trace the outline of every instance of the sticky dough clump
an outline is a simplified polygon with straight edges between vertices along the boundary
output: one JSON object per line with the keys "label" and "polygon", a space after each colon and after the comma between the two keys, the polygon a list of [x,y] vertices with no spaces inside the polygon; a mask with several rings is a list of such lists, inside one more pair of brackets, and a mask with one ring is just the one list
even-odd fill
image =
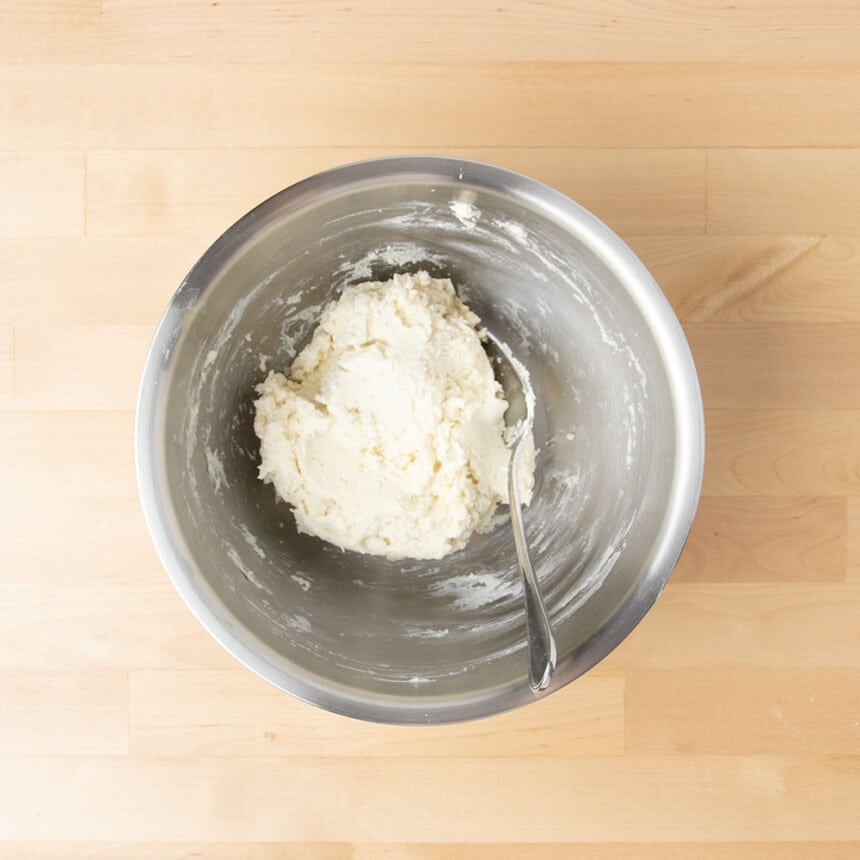
{"label": "sticky dough clump", "polygon": [[[257,388],[255,430],[261,441],[260,477],[293,507],[298,528],[346,549],[393,558],[437,559],[465,546],[473,532],[488,528],[499,503],[507,501],[507,471],[510,453],[504,441],[506,402],[481,342],[478,317],[458,298],[450,280],[433,279],[425,272],[395,275],[389,282],[368,282],[348,288],[326,308],[308,346],[294,359],[289,377],[274,371]],[[520,485],[524,501],[529,502],[533,486],[534,448],[530,438],[521,458]]]}

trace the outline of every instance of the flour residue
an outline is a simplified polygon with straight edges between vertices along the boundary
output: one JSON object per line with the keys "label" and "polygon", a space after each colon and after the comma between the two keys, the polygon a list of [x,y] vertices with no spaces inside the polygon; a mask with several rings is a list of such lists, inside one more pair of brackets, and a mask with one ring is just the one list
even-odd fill
{"label": "flour residue", "polygon": [[575,492],[580,482],[580,477],[578,473],[565,471],[553,471],[548,474],[548,481],[554,484],[563,494],[568,495]]}
{"label": "flour residue", "polygon": [[225,549],[227,555],[236,568],[249,583],[265,593],[272,594],[272,590],[262,582],[252,570],[246,566],[238,553],[233,546],[227,545]]}
{"label": "flour residue", "polygon": [[481,210],[476,206],[471,203],[464,200],[454,200],[449,203],[449,208],[454,215],[465,229],[471,230],[475,228],[481,216]]}
{"label": "flour residue", "polygon": [[409,638],[420,639],[442,639],[449,636],[450,632],[449,628],[440,629],[419,627],[406,627],[403,634]]}
{"label": "flour residue", "polygon": [[307,634],[312,632],[313,628],[310,622],[305,616],[299,615],[286,617],[284,624],[293,632]]}
{"label": "flour residue", "polygon": [[304,576],[297,574],[291,574],[290,579],[294,582],[305,592],[310,591],[311,587],[311,581]]}
{"label": "flour residue", "polygon": [[478,610],[504,599],[513,597],[521,592],[521,584],[518,578],[499,573],[478,573],[474,572],[450,577],[435,584],[432,590],[434,594],[452,598],[453,608],[459,611],[469,611]]}
{"label": "flour residue", "polygon": [[301,344],[309,337],[320,317],[325,303],[316,303],[300,311],[293,310],[289,313],[282,324],[280,339],[280,354],[278,363],[288,367],[297,353]]}
{"label": "flour residue", "polygon": [[260,558],[264,559],[266,558],[266,554],[256,538],[244,524],[240,524],[240,530],[244,540]]}
{"label": "flour residue", "polygon": [[379,248],[369,251],[357,260],[344,259],[334,271],[333,283],[354,282],[373,280],[376,276],[373,270],[382,267],[389,269],[408,267],[417,264],[430,264],[443,265],[446,259],[440,254],[431,252],[423,246],[413,242],[398,242],[386,244]]}
{"label": "flour residue", "polygon": [[498,226],[513,239],[520,243],[524,243],[528,242],[528,235],[524,227],[520,224],[515,222],[501,220],[494,223]]}
{"label": "flour residue", "polygon": [[206,446],[205,453],[208,474],[214,486],[216,494],[220,492],[223,487],[228,489],[230,485],[227,479],[223,464],[218,452]]}

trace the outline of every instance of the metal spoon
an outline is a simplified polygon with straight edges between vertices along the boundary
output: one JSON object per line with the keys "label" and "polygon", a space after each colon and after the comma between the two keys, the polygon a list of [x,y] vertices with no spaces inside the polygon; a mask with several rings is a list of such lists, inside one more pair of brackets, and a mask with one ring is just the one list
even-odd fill
{"label": "metal spoon", "polygon": [[534,414],[534,397],[525,369],[505,345],[488,330],[484,330],[490,359],[495,362],[497,369],[496,375],[501,384],[509,405],[506,415],[506,423],[511,432],[508,441],[511,453],[508,469],[508,488],[511,522],[523,584],[527,630],[530,689],[537,694],[549,685],[557,661],[557,648],[537,578],[531,564],[521,510],[518,481],[520,456],[524,442],[532,427]]}

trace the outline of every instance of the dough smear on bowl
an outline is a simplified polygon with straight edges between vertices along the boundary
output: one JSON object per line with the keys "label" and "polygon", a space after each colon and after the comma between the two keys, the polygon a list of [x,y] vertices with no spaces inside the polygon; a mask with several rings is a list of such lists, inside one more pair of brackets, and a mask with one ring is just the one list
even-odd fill
{"label": "dough smear on bowl", "polygon": [[[274,371],[257,388],[255,430],[261,441],[260,479],[273,483],[278,495],[292,506],[299,529],[346,549],[393,558],[437,559],[465,546],[473,532],[490,528],[498,503],[507,502],[507,471],[510,453],[505,443],[504,414],[508,406],[482,345],[478,317],[458,298],[450,280],[433,279],[424,271],[351,287],[326,308],[309,344],[294,358],[289,377]],[[534,449],[531,438],[521,458],[520,486],[526,504],[533,490]]]}

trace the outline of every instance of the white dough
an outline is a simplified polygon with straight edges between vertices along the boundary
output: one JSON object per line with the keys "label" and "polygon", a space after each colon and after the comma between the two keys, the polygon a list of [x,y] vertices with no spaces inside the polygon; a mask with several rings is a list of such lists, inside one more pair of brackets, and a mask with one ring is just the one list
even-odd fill
{"label": "white dough", "polygon": [[[391,281],[366,283],[346,289],[338,300],[326,308],[308,346],[294,359],[289,378],[273,371],[257,389],[255,430],[261,441],[260,477],[294,508],[298,528],[346,549],[393,558],[437,559],[464,546],[475,531],[490,527],[498,503],[507,501],[507,471],[510,453],[504,441],[506,403],[477,333],[478,319],[456,296],[450,280],[434,280],[425,272],[395,275]],[[530,438],[521,458],[520,484],[524,502],[529,502],[533,486],[534,448]]]}

